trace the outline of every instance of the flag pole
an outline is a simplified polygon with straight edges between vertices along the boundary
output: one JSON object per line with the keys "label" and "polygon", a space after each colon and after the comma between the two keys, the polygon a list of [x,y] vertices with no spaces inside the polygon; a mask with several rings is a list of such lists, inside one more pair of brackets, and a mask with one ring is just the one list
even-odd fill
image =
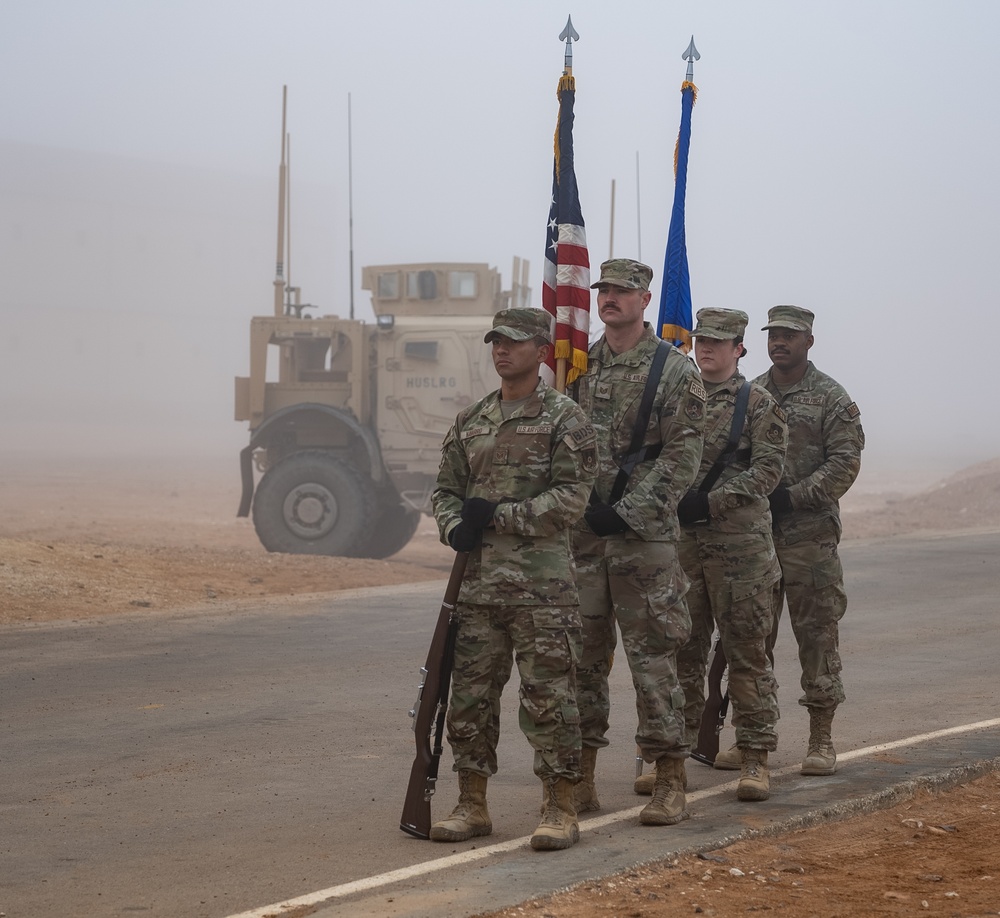
{"label": "flag pole", "polygon": [[[560,82],[560,88],[565,81],[571,85],[575,85],[572,72],[573,60],[572,42],[579,39],[579,35],[572,24],[571,16],[568,16],[567,23],[558,38],[565,43],[563,78]],[[568,357],[563,356],[556,359],[556,370],[555,387],[559,393],[565,393],[567,382]],[[557,125],[557,135],[559,130]]]}
{"label": "flag pole", "polygon": [[689,45],[682,56],[682,59],[688,62],[685,81],[693,84],[693,65],[694,61],[700,60],[700,53],[698,52],[692,35]]}
{"label": "flag pole", "polygon": [[674,344],[686,352],[691,349],[692,305],[684,222],[688,154],[690,145],[692,112],[698,89],[693,82],[693,63],[700,59],[693,37],[681,58],[687,61],[686,78],[681,87],[681,120],[674,156],[675,187],[665,256],[659,315],[657,326],[660,337]]}
{"label": "flag pole", "polygon": [[572,71],[572,42],[580,39],[569,16],[559,39],[565,43],[564,68],[557,85],[558,115],[553,141],[553,180],[546,232],[542,306],[553,317],[553,349],[542,370],[546,382],[562,391],[586,370],[589,345],[590,303],[591,299],[589,255],[587,248],[585,227],[575,174],[573,132],[575,117],[575,81]]}

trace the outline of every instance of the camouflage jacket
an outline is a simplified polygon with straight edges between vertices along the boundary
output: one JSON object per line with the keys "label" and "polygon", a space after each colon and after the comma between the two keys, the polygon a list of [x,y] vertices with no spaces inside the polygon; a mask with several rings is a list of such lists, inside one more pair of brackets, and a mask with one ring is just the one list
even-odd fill
{"label": "camouflage jacket", "polygon": [[[710,531],[732,533],[771,532],[771,519],[767,496],[781,481],[788,435],[784,414],[771,394],[760,385],[751,384],[746,418],[735,456],[723,470],[709,493]],[[708,384],[703,455],[694,487],[699,487],[727,445],[734,413],[737,394],[746,377],[738,372],[724,383]]]}
{"label": "camouflage jacket", "polygon": [[771,370],[754,380],[770,391],[786,414],[788,427],[788,445],[782,482],[789,490],[793,512],[775,520],[775,533],[791,541],[796,541],[814,528],[819,519],[833,519],[839,529],[839,499],[851,486],[859,474],[865,438],[860,419],[860,411],[842,386],[831,377],[817,370],[810,360],[803,378],[782,395],[771,379]]}
{"label": "camouflage jacket", "polygon": [[499,390],[460,412],[444,441],[433,506],[442,541],[459,522],[464,498],[479,497],[500,503],[494,514],[494,526],[484,530],[480,544],[471,552],[459,600],[477,604],[577,604],[574,561],[570,549],[570,527],[584,512],[597,470],[594,428],[574,402],[540,380],[535,392],[509,419],[503,419]]}
{"label": "camouflage jacket", "polygon": [[[675,540],[680,536],[676,510],[678,502],[694,482],[702,452],[702,434],[705,416],[705,390],[695,363],[672,347],[662,372],[643,446],[660,446],[659,456],[641,461],[631,472],[623,497],[613,506],[632,531],[625,536],[651,541]],[[619,470],[618,461],[629,451],[635,422],[651,363],[659,341],[648,324],[637,346],[622,354],[613,355],[603,335],[589,350],[587,371],[574,382],[571,392],[593,424],[597,433],[599,470],[595,489],[600,500],[607,502]]]}

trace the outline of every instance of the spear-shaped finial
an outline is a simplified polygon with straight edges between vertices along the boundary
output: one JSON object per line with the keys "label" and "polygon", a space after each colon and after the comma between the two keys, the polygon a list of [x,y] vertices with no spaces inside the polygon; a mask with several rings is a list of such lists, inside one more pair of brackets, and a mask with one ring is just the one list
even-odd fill
{"label": "spear-shaped finial", "polygon": [[699,60],[701,56],[697,49],[692,35],[690,42],[682,57],[688,64],[686,75],[686,82],[693,82],[693,62]]}
{"label": "spear-shaped finial", "polygon": [[581,38],[574,28],[572,22],[570,14],[567,20],[567,24],[559,36],[560,40],[565,41],[564,74],[568,75],[572,74],[572,42]]}

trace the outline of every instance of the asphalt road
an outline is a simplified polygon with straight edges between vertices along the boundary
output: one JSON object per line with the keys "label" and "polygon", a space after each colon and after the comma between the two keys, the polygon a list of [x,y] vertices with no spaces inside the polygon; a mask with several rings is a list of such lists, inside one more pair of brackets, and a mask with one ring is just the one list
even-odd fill
{"label": "asphalt road", "polygon": [[[848,700],[834,724],[844,765],[834,778],[801,780],[796,774],[808,731],[799,696],[794,641],[786,626],[776,650],[782,717],[771,801],[737,806],[729,774],[690,764],[693,819],[674,828],[638,828],[632,792],[635,706],[626,666],[614,669],[612,746],[598,759],[598,780],[604,809],[572,852],[538,854],[524,845],[537,821],[541,787],[531,771],[531,754],[516,725],[516,691],[507,689],[499,773],[489,787],[495,833],[477,846],[491,849],[487,863],[468,859],[476,844],[440,845],[411,838],[397,828],[414,746],[408,717],[444,583],[351,592],[320,603],[300,601],[211,614],[176,614],[0,629],[0,906],[7,918],[77,915],[228,916],[324,890],[339,890],[322,914],[470,914],[698,843],[707,832],[721,839],[749,822],[774,825],[822,799],[832,806],[914,774],[930,774],[1000,756],[1000,726],[920,743],[892,756],[850,758],[850,751],[995,718],[1000,709],[996,678],[1000,533],[848,543],[843,552],[851,605],[841,631]],[[443,766],[434,816],[449,811],[455,795],[455,777]],[[402,870],[395,885],[365,879]]]}

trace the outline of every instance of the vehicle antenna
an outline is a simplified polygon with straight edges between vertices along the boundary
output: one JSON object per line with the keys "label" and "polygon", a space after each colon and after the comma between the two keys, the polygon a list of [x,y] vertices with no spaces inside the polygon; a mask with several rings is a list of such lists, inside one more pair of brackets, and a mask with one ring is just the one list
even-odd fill
{"label": "vehicle antenna", "polygon": [[284,269],[285,224],[286,166],[286,123],[287,101],[287,85],[283,85],[282,97],[281,156],[279,170],[278,234],[277,243],[276,266],[274,285],[274,314],[278,317],[282,316],[284,311],[285,286]]}
{"label": "vehicle antenna", "polygon": [[354,258],[353,235],[353,189],[352,166],[352,130],[351,107],[351,94],[348,92],[348,162],[349,180],[348,184],[349,206],[349,281],[350,285],[349,308],[349,317],[353,320],[355,315],[354,296]]}
{"label": "vehicle antenna", "polygon": [[290,133],[286,133],[286,228],[285,271],[286,282],[285,293],[285,306],[284,310],[286,315],[291,315],[293,310],[293,304],[297,304],[299,297],[299,290],[294,286],[291,268],[291,231],[292,227],[291,214],[291,148]]}

